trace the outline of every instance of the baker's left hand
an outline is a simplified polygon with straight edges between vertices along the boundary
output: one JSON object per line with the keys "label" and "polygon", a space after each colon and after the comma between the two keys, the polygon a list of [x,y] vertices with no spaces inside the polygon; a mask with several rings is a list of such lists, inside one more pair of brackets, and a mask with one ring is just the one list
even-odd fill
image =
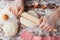
{"label": "baker's left hand", "polygon": [[24,7],[23,2],[22,0],[18,0],[14,2],[13,3],[9,8],[10,11],[17,16],[18,16],[24,11]]}

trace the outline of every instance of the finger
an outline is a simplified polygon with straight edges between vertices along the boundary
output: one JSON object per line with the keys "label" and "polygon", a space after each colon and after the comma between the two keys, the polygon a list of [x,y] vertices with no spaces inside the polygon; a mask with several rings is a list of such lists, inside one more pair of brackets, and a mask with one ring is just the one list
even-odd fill
{"label": "finger", "polygon": [[44,22],[48,19],[44,16],[43,19]]}
{"label": "finger", "polygon": [[43,16],[39,19],[38,23],[39,22],[40,25],[43,21]]}
{"label": "finger", "polygon": [[20,7],[17,7],[16,13],[17,17],[20,10]]}
{"label": "finger", "polygon": [[47,27],[48,29],[48,24],[44,24],[46,25],[41,29],[46,30]]}
{"label": "finger", "polygon": [[52,26],[49,26],[44,30],[48,31],[51,27]]}
{"label": "finger", "polygon": [[18,15],[22,15],[20,14],[24,11],[24,7],[21,7],[19,12]]}
{"label": "finger", "polygon": [[15,14],[17,17],[18,13],[18,9],[15,9]]}
{"label": "finger", "polygon": [[41,29],[43,27],[44,23],[43,21],[39,26]]}
{"label": "finger", "polygon": [[49,32],[52,31],[53,27],[52,25],[51,28],[48,30]]}
{"label": "finger", "polygon": [[42,28],[42,30],[45,25],[43,25],[39,28]]}
{"label": "finger", "polygon": [[21,7],[16,8],[18,9],[19,12],[21,8]]}
{"label": "finger", "polygon": [[18,13],[19,16],[22,12],[22,11],[21,9]]}

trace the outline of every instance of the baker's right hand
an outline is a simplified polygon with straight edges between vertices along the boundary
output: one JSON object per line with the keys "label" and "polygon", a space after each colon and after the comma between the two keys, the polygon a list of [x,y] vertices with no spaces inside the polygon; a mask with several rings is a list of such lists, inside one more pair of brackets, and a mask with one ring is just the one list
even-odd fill
{"label": "baker's right hand", "polygon": [[39,26],[42,30],[49,31],[49,32],[52,31],[56,24],[56,19],[52,16],[44,16],[42,17],[41,17],[39,21],[40,21],[40,25]]}

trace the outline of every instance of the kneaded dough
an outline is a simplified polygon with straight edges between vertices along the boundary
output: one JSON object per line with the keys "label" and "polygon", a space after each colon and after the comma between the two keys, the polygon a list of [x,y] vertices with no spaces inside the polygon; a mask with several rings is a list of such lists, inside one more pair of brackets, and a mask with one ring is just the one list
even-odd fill
{"label": "kneaded dough", "polygon": [[29,20],[23,17],[21,17],[20,20],[21,24],[27,27],[32,28],[38,25],[36,25],[36,24]]}
{"label": "kneaded dough", "polygon": [[[25,27],[33,28],[37,26],[38,25],[33,22],[23,17],[20,17],[20,21],[22,25],[27,26]],[[29,13],[27,14],[33,15],[31,16],[35,17],[39,19],[39,15],[33,11],[31,10],[27,12]],[[27,15],[27,17],[28,17],[28,16]]]}
{"label": "kneaded dough", "polygon": [[33,16],[37,18],[39,18],[39,16],[35,11],[31,10],[29,10],[28,13]]}
{"label": "kneaded dough", "polygon": [[7,22],[9,23],[5,23],[3,27],[3,32],[8,36],[12,36],[16,35],[16,34],[18,31],[18,24],[11,22]]}

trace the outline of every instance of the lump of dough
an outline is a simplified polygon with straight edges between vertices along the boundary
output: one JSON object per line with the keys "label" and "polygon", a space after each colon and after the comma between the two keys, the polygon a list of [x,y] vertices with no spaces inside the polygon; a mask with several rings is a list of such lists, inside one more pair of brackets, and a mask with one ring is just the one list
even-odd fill
{"label": "lump of dough", "polygon": [[37,26],[35,23],[23,17],[21,17],[20,20],[21,24],[25,26],[31,28],[35,28],[33,27]]}
{"label": "lump of dough", "polygon": [[31,10],[29,10],[28,13],[33,16],[37,18],[39,18],[39,16],[35,11]]}
{"label": "lump of dough", "polygon": [[[33,22],[23,17],[20,17],[20,21],[22,25],[27,26],[25,27],[33,28],[37,26],[38,25]],[[30,15],[37,18],[38,19],[39,19],[39,15],[33,11],[31,10],[27,12],[29,13],[27,14],[31,14]]]}
{"label": "lump of dough", "polygon": [[16,35],[16,34],[18,31],[18,24],[11,22],[7,22],[9,23],[5,23],[3,27],[3,32],[8,36],[12,36]]}

